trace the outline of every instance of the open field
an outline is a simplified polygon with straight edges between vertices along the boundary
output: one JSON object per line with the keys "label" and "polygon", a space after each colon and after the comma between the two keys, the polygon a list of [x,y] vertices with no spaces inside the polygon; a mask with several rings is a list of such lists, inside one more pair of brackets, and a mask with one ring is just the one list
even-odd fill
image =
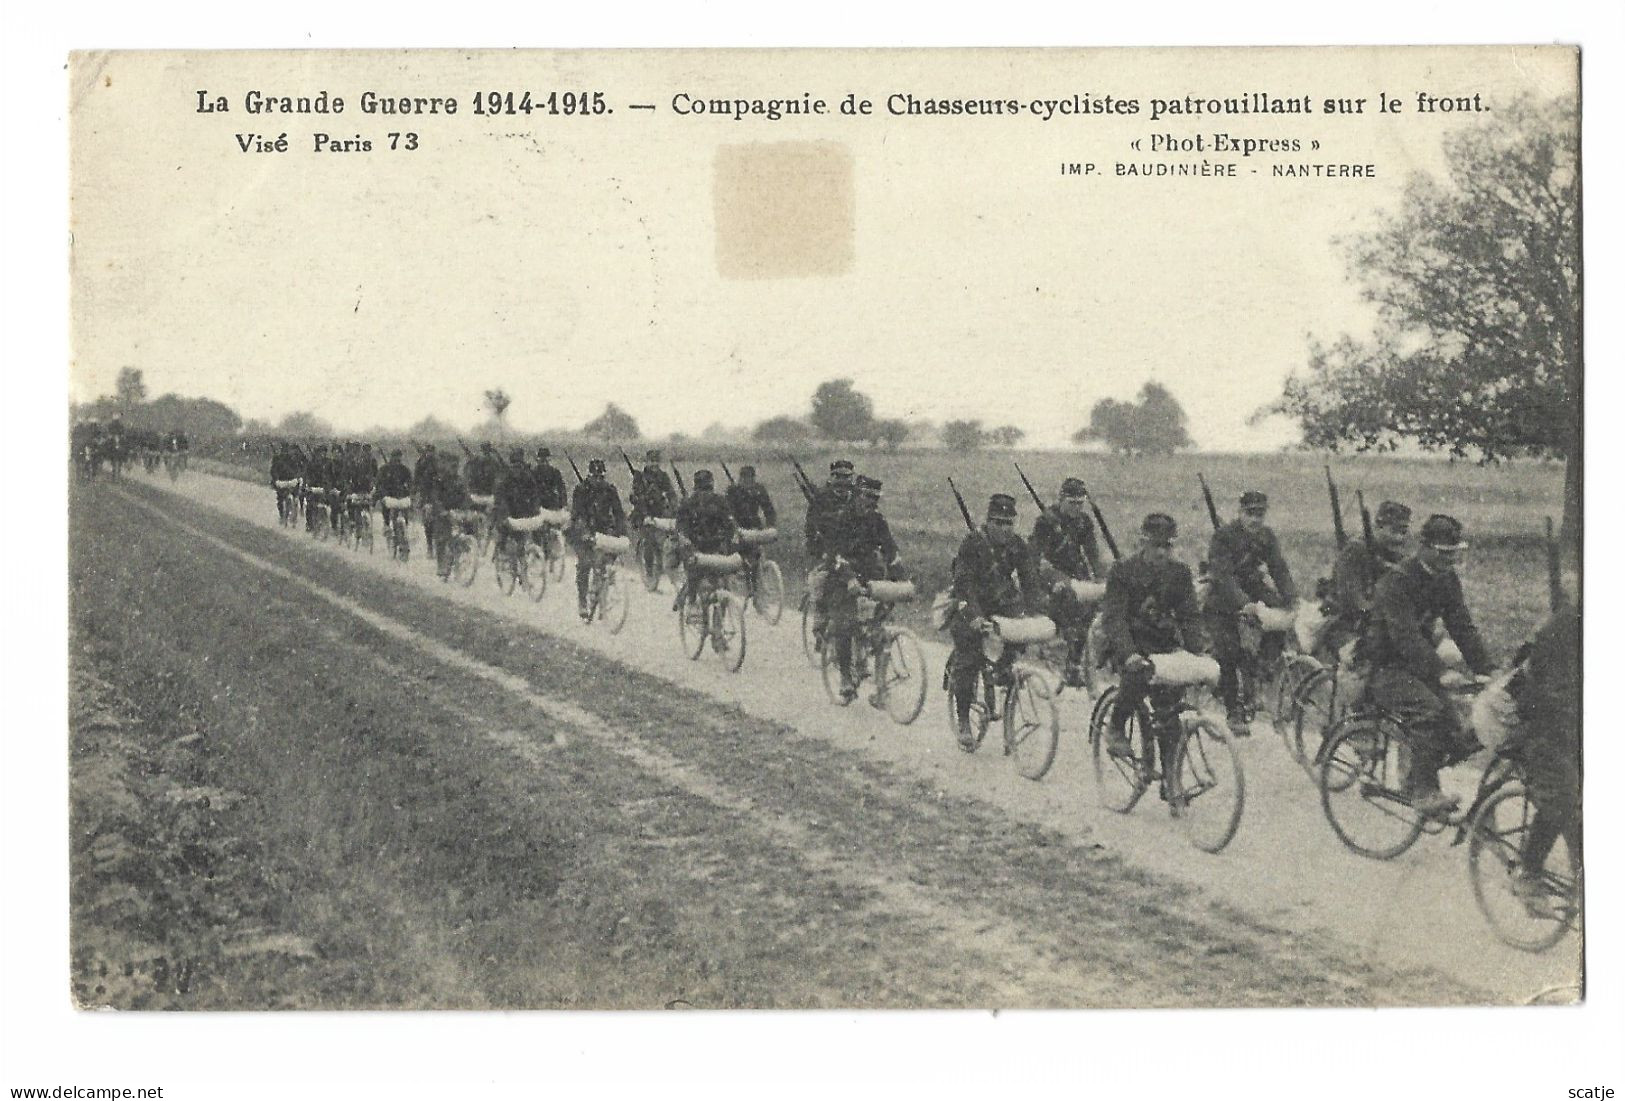
{"label": "open field", "polygon": [[[868,708],[834,709],[800,656],[793,626],[753,626],[743,673],[680,655],[667,599],[637,594],[625,633],[582,627],[552,589],[540,604],[501,595],[483,575],[470,590],[438,584],[420,553],[404,566],[276,529],[268,489],[192,474],[77,488],[72,514],[75,642],[94,639],[102,670],[160,743],[206,747],[208,769],[191,781],[246,795],[220,826],[237,833],[256,873],[240,879],[257,944],[298,946],[297,953],[200,962],[172,1004],[399,1005],[1116,1005],[1500,1003],[1573,988],[1579,940],[1539,957],[1500,947],[1474,910],[1459,850],[1435,838],[1389,864],[1359,859],[1334,841],[1303,774],[1263,732],[1242,745],[1249,795],[1241,833],[1221,857],[1197,853],[1155,803],[1123,818],[1099,808],[1082,733],[1088,698],[1064,698],[1061,757],[1042,784],[1021,780],[995,751],[965,756],[943,731],[938,693],[914,727],[898,727]],[[942,647],[927,644],[927,662],[940,671]]]}
{"label": "open field", "polygon": [[[1180,523],[1179,555],[1193,564],[1204,555],[1210,526],[1196,477],[1206,475],[1223,519],[1231,518],[1241,491],[1256,488],[1270,495],[1272,523],[1302,592],[1312,593],[1315,579],[1328,573],[1336,549],[1321,457],[1299,453],[1263,455],[1186,455],[1152,458],[1034,452],[985,451],[966,455],[907,450],[896,453],[848,450],[799,453],[802,466],[817,481],[837,454],[853,458],[860,470],[885,481],[884,509],[912,575],[928,593],[945,586],[952,556],[964,527],[945,479],[954,476],[978,522],[988,494],[1004,491],[1016,495],[1026,531],[1036,511],[1011,464],[1018,461],[1041,495],[1051,500],[1064,476],[1084,477],[1125,554],[1131,551],[1140,517],[1151,511],[1166,511]],[[1494,654],[1508,656],[1545,615],[1547,597],[1542,518],[1561,518],[1563,469],[1558,463],[1523,462],[1493,467],[1415,459],[1344,457],[1333,460],[1349,536],[1360,537],[1356,492],[1361,489],[1372,512],[1381,500],[1394,499],[1412,506],[1417,524],[1431,512],[1448,512],[1464,522],[1471,548],[1461,571],[1471,608]],[[781,511],[782,540],[774,549],[795,594],[809,564],[802,550],[803,507],[788,463],[757,450],[705,448],[694,442],[674,452],[686,475],[704,464],[721,474],[717,461],[754,462]],[[264,482],[269,457],[228,454],[230,471]],[[610,476],[626,494],[629,477],[613,446],[574,455],[583,468],[588,454],[602,454],[610,463]],[[924,602],[913,609],[914,626],[926,628]],[[642,446],[626,445],[627,452],[640,457]]]}

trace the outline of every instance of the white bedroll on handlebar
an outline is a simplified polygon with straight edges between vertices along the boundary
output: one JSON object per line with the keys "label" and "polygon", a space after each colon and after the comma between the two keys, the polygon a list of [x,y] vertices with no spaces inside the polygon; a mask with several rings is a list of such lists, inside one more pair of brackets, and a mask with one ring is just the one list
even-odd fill
{"label": "white bedroll on handlebar", "polygon": [[509,517],[506,522],[510,530],[521,533],[527,533],[536,531],[542,528],[546,522],[541,516],[533,516],[519,518]]}
{"label": "white bedroll on handlebar", "polygon": [[1082,604],[1089,605],[1097,604],[1104,598],[1106,587],[1105,582],[1073,579],[1068,583],[1074,595]]}
{"label": "white bedroll on handlebar", "polygon": [[1153,684],[1170,687],[1184,687],[1196,685],[1217,685],[1220,673],[1218,662],[1211,657],[1182,650],[1149,655],[1153,668]]}
{"label": "white bedroll on handlebar", "polygon": [[743,559],[738,553],[724,554],[716,554],[694,553],[692,561],[695,568],[708,572],[715,573],[733,573],[743,569]]}
{"label": "white bedroll on handlebar", "polygon": [[1053,620],[1046,616],[1030,616],[1017,618],[992,616],[994,632],[985,638],[983,644],[984,656],[990,661],[998,661],[1007,645],[1025,645],[1046,642],[1056,637],[1057,628]]}
{"label": "white bedroll on handlebar", "polygon": [[614,556],[626,553],[630,548],[630,541],[627,537],[603,533],[594,533],[588,537],[588,543],[601,554]]}
{"label": "white bedroll on handlebar", "polygon": [[470,493],[470,500],[482,508],[489,508],[494,502],[494,495],[478,494]]}
{"label": "white bedroll on handlebar", "polygon": [[558,527],[568,526],[570,519],[570,511],[563,509],[552,510],[542,509],[537,512],[537,518],[545,524]]}
{"label": "white bedroll on handlebar", "polygon": [[778,538],[777,528],[765,528],[763,529],[738,529],[738,541],[745,546],[755,546],[768,545],[776,542]]}
{"label": "white bedroll on handlebar", "polygon": [[868,597],[876,602],[893,604],[911,601],[915,595],[915,588],[912,581],[877,580],[867,584],[866,588]]}
{"label": "white bedroll on handlebar", "polygon": [[409,497],[386,497],[381,498],[382,506],[387,509],[394,510],[406,510],[412,508],[412,499]]}
{"label": "white bedroll on handlebar", "polygon": [[275,480],[273,484],[276,489],[281,490],[290,490],[298,487],[299,483],[299,479],[290,479],[288,480]]}
{"label": "white bedroll on handlebar", "polygon": [[1262,630],[1269,633],[1279,633],[1293,630],[1296,618],[1296,614],[1293,608],[1272,608],[1259,601],[1242,609],[1243,614],[1252,615],[1258,622]]}
{"label": "white bedroll on handlebar", "polygon": [[676,523],[674,518],[664,517],[648,517],[644,522],[646,526],[655,530],[666,533],[675,532]]}

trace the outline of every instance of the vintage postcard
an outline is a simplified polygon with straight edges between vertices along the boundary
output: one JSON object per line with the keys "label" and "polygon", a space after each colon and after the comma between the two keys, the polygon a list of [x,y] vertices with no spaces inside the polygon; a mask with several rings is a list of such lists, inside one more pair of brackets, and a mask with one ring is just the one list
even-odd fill
{"label": "vintage postcard", "polygon": [[1580,1003],[1586,997],[1580,782],[1581,286],[1578,50],[1554,46],[1320,49],[83,52],[71,56],[70,989],[82,1009],[791,1009],[1460,1006]]}

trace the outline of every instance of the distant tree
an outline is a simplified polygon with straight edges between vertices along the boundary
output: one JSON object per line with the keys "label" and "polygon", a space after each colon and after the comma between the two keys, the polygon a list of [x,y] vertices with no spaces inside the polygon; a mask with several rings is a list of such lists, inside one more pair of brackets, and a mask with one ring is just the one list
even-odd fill
{"label": "distant tree", "polygon": [[335,434],[333,426],[325,420],[306,410],[287,414],[278,422],[277,431],[279,435],[294,438],[331,438]]}
{"label": "distant tree", "polygon": [[1006,448],[1012,448],[1018,445],[1026,436],[1025,431],[1016,426],[1006,425],[991,430],[987,435],[990,441],[996,446]]}
{"label": "distant tree", "polygon": [[406,435],[408,440],[425,443],[452,440],[458,433],[458,428],[432,415],[427,415],[408,429]]}
{"label": "distant tree", "polygon": [[814,433],[811,427],[803,421],[789,416],[776,416],[758,424],[750,435],[759,443],[794,445],[804,443],[813,437]]}
{"label": "distant tree", "polygon": [[583,435],[608,440],[625,440],[638,438],[640,434],[636,420],[612,401],[606,407],[603,413],[582,428]]}
{"label": "distant tree", "polygon": [[121,412],[126,418],[147,399],[147,391],[142,370],[134,367],[125,367],[120,369],[115,384],[115,396]]}
{"label": "distant tree", "polygon": [[1176,398],[1160,383],[1146,382],[1135,401],[1125,402],[1109,398],[1097,402],[1091,410],[1089,425],[1074,434],[1073,441],[1081,444],[1099,441],[1115,452],[1127,454],[1168,454],[1193,446],[1186,425],[1186,415]]}
{"label": "distant tree", "polygon": [[828,380],[819,385],[813,396],[810,421],[822,436],[831,440],[849,442],[869,439],[874,415],[873,403],[868,397],[856,391],[851,378]]}
{"label": "distant tree", "polygon": [[980,449],[987,437],[979,420],[956,420],[945,423],[941,431],[941,437],[944,444],[948,449],[956,451],[970,451]]}
{"label": "distant tree", "polygon": [[512,403],[511,397],[501,388],[495,388],[484,392],[484,406],[490,413],[495,423],[496,428],[499,434],[505,430],[505,415]]}
{"label": "distant tree", "polygon": [[1306,372],[1288,378],[1281,398],[1259,414],[1285,414],[1299,423],[1306,446],[1335,449],[1348,444],[1358,451],[1392,451],[1402,440],[1486,462],[1523,454],[1567,459],[1564,502],[1564,539],[1577,542],[1581,480],[1580,424],[1582,376],[1578,141],[1578,121],[1573,101],[1523,98],[1498,111],[1487,123],[1445,138],[1447,183],[1419,173],[1411,178],[1400,204],[1375,231],[1335,242],[1344,250],[1349,274],[1379,311],[1374,333],[1364,341],[1345,334],[1330,343],[1311,338]]}
{"label": "distant tree", "polygon": [[194,441],[236,435],[243,426],[242,420],[235,410],[213,399],[201,398],[186,398],[171,394],[166,394],[138,408],[131,422],[157,432],[181,431]]}
{"label": "distant tree", "polygon": [[895,452],[901,444],[909,438],[910,430],[907,423],[899,419],[878,419],[872,422],[870,443],[874,446],[884,446],[887,451]]}

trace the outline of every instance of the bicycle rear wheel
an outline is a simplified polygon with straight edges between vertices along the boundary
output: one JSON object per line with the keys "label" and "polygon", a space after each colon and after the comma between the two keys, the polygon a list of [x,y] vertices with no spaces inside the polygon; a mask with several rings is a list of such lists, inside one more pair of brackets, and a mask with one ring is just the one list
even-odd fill
{"label": "bicycle rear wheel", "polygon": [[663,571],[662,559],[665,552],[658,542],[645,537],[639,543],[636,549],[641,578],[646,589],[650,592],[658,592]]}
{"label": "bicycle rear wheel", "polygon": [[1290,654],[1285,657],[1272,685],[1270,706],[1272,723],[1276,732],[1291,749],[1295,737],[1297,713],[1296,704],[1298,691],[1307,680],[1321,668],[1319,662],[1306,654]]}
{"label": "bicycle rear wheel", "polygon": [[1310,675],[1300,684],[1293,702],[1294,718],[1289,750],[1297,761],[1313,777],[1317,776],[1328,734],[1336,721],[1335,708],[1338,693],[1336,670],[1323,668]]}
{"label": "bicycle rear wheel", "polygon": [[1029,780],[1038,781],[1046,775],[1054,761],[1058,747],[1059,729],[1058,715],[1054,702],[1055,689],[1044,675],[1036,670],[1021,669],[1016,671],[1014,682],[1006,693],[1003,720],[1006,753],[1012,758],[1019,773]]}
{"label": "bicycle rear wheel", "polygon": [[1337,836],[1350,850],[1373,859],[1391,859],[1410,848],[1422,831],[1423,819],[1400,792],[1412,748],[1405,733],[1392,721],[1374,717],[1357,717],[1338,724],[1326,746],[1319,772],[1323,811]]}
{"label": "bicycle rear wheel", "polygon": [[779,624],[783,611],[784,584],[782,571],[778,564],[764,556],[759,563],[753,600],[756,611],[771,625]]}
{"label": "bicycle rear wheel", "polygon": [[813,604],[810,594],[804,594],[800,602],[801,624],[801,635],[803,651],[808,663],[816,669],[822,665],[818,642],[813,632]]}
{"label": "bicycle rear wheel", "polygon": [[561,582],[565,579],[567,567],[565,541],[563,536],[556,528],[548,527],[545,531],[544,549],[547,562],[547,571],[551,576],[551,580]]}
{"label": "bicycle rear wheel", "polygon": [[453,552],[452,574],[455,580],[466,588],[471,586],[478,575],[480,564],[480,558],[474,538],[465,534],[451,536],[455,541]]}
{"label": "bicycle rear wheel", "polygon": [[1103,807],[1124,814],[1131,812],[1147,789],[1155,754],[1148,711],[1142,707],[1126,719],[1124,728],[1132,750],[1126,754],[1111,753],[1108,744],[1109,725],[1119,691],[1115,685],[1104,689],[1097,700],[1091,714],[1089,737],[1098,797]]}
{"label": "bicycle rear wheel", "polygon": [[1528,952],[1544,952],[1558,943],[1578,919],[1578,862],[1564,839],[1560,835],[1546,861],[1545,869],[1537,881],[1543,889],[1539,895],[1520,895],[1514,891],[1515,877],[1522,871],[1522,857],[1535,809],[1523,784],[1507,783],[1487,797],[1474,816],[1469,837],[1468,868],[1476,903],[1495,936],[1507,945]]}
{"label": "bicycle rear wheel", "polygon": [[550,564],[545,557],[542,549],[533,542],[527,541],[524,552],[524,559],[522,579],[526,593],[533,602],[540,602],[548,589]]}
{"label": "bicycle rear wheel", "polygon": [[925,657],[919,641],[910,630],[898,629],[890,637],[877,662],[876,686],[889,716],[900,725],[909,725],[917,718],[924,706],[927,688]]}
{"label": "bicycle rear wheel", "polygon": [[1183,727],[1170,795],[1179,814],[1183,827],[1192,844],[1205,852],[1216,853],[1225,848],[1239,829],[1245,802],[1245,776],[1239,756],[1227,732],[1207,716],[1187,714],[1180,717]]}
{"label": "bicycle rear wheel", "polygon": [[965,753],[975,753],[984,740],[993,713],[992,688],[985,675],[978,678],[978,690],[970,703],[968,714],[971,739],[970,745],[959,741],[959,725],[955,697],[952,689],[953,657],[949,658],[944,675],[945,696],[947,704],[947,728],[956,745]]}
{"label": "bicycle rear wheel", "polygon": [[[823,651],[820,668],[822,684],[830,701],[838,706],[846,706],[852,701],[842,698],[842,681],[836,652],[837,648],[832,641]],[[854,648],[858,644],[854,641]]]}

